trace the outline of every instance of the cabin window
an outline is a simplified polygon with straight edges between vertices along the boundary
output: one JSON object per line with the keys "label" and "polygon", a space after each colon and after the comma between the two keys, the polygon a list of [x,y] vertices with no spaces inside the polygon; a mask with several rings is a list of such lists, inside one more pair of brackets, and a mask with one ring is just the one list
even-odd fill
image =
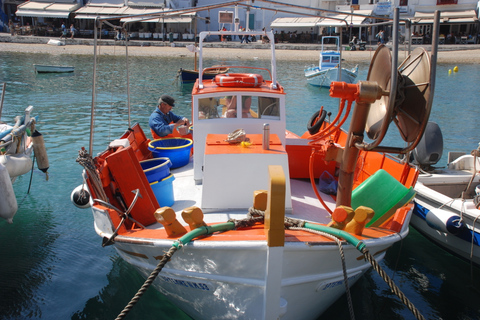
{"label": "cabin window", "polygon": [[258,97],[256,96],[242,96],[242,118],[258,118]]}
{"label": "cabin window", "polygon": [[330,56],[323,56],[322,58],[322,62],[325,63],[329,63],[330,61]]}
{"label": "cabin window", "polygon": [[237,105],[236,100],[237,102],[237,97],[235,96],[226,96],[225,99],[225,105],[222,109],[222,117],[229,118],[236,118],[237,116]]}
{"label": "cabin window", "polygon": [[220,103],[219,98],[215,97],[210,97],[212,98],[207,98],[199,99],[198,118],[200,120],[208,119],[219,118],[219,115],[217,109]]}
{"label": "cabin window", "polygon": [[[280,99],[276,98],[253,96],[228,95],[226,96],[205,98],[199,99],[198,120],[229,118],[266,118],[276,120],[280,120],[279,100]],[[236,101],[241,101],[240,105]]]}
{"label": "cabin window", "polygon": [[276,120],[280,120],[280,102],[278,98],[266,97],[258,97],[258,105],[257,103],[258,109],[258,117],[261,118],[266,118]]}
{"label": "cabin window", "polygon": [[332,63],[334,63],[338,64],[340,60],[339,61],[339,56],[332,56],[332,60],[331,58]]}

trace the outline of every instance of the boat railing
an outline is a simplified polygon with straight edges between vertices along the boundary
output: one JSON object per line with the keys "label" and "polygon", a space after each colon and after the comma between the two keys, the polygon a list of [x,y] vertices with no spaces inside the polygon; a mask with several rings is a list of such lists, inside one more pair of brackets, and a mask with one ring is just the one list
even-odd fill
{"label": "boat railing", "polygon": [[335,47],[337,52],[339,51],[340,43],[340,38],[337,36],[323,36],[322,39],[321,52],[324,52],[324,45],[325,47],[328,45],[333,45],[329,43],[326,43],[326,40],[334,39],[335,41],[335,43],[333,44]]}
{"label": "boat railing", "polygon": [[[203,48],[204,42],[207,37],[211,35],[215,36],[243,36],[247,35],[252,36],[267,36],[269,40],[271,51],[271,70],[272,88],[275,89],[277,88],[276,72],[275,47],[275,42],[273,32],[269,31],[268,32],[262,31],[204,31],[199,33],[199,70],[203,70]],[[203,72],[199,74],[199,88],[203,90]]]}

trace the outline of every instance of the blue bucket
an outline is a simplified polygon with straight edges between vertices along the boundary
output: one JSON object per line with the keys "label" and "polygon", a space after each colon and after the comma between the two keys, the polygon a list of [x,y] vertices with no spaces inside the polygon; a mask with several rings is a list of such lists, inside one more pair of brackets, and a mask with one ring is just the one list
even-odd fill
{"label": "blue bucket", "polygon": [[142,161],[140,163],[149,183],[156,182],[154,181],[159,181],[170,175],[170,170],[169,170],[172,165],[170,159],[166,157],[160,158],[155,158]]}
{"label": "blue bucket", "polygon": [[150,141],[147,148],[151,151],[154,158],[167,157],[169,158],[172,164],[172,168],[178,168],[184,166],[189,163],[191,149],[193,146],[193,140],[186,138],[166,138]]}
{"label": "blue bucket", "polygon": [[151,187],[159,204],[160,207],[171,206],[174,204],[173,182],[175,178],[172,173],[169,176],[159,181],[154,182],[149,184]]}

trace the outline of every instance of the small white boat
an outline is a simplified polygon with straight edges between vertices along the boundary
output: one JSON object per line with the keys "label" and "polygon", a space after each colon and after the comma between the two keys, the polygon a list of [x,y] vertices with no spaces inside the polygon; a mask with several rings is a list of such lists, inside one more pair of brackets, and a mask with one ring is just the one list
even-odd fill
{"label": "small white boat", "polygon": [[42,65],[34,64],[34,66],[36,73],[67,73],[74,72],[74,66],[68,66],[48,65]]}
{"label": "small white boat", "polygon": [[430,123],[422,141],[414,151],[414,162],[422,168],[423,172],[419,176],[415,188],[416,192],[414,214],[411,221],[411,225],[422,234],[442,248],[456,256],[474,264],[480,267],[480,146],[468,154],[464,152],[449,152],[446,167],[433,167],[441,157],[443,150],[442,134],[439,127],[434,123]]}
{"label": "small white boat", "polygon": [[[318,87],[329,87],[332,81],[341,81],[349,83],[354,83],[358,74],[358,65],[350,69],[344,68],[340,68],[341,63],[340,42],[340,38],[337,36],[324,36],[322,39],[322,43],[319,62],[318,66],[313,65],[304,69],[305,76],[309,84]],[[326,47],[333,41],[336,48],[335,50],[327,50]]]}
{"label": "small white boat", "polygon": [[0,197],[1,195],[0,217],[11,223],[18,209],[18,205],[13,187],[13,184],[18,177],[27,173],[33,169],[32,152],[33,150],[36,159],[38,168],[46,173],[49,166],[43,137],[35,128],[35,118],[30,116],[33,106],[26,107],[24,116],[15,118],[16,123],[12,126],[4,123],[0,123]]}

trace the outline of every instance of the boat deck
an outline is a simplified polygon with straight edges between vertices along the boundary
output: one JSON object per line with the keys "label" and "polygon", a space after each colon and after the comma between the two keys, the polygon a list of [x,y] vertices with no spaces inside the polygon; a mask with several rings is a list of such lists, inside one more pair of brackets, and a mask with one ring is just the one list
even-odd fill
{"label": "boat deck", "polygon": [[[292,205],[293,209],[291,213],[287,213],[286,215],[293,218],[322,223],[327,223],[331,221],[330,214],[322,206],[320,202],[316,197],[309,180],[305,179],[290,179]],[[192,158],[188,165],[175,169],[171,169],[171,173],[175,176],[173,183],[175,203],[172,207],[177,213],[177,216],[181,216],[182,210],[193,205],[202,208],[202,199],[203,185],[196,185],[194,179],[193,162]],[[243,208],[235,210],[210,210],[205,213],[205,222],[210,223],[224,221],[232,218],[237,219],[241,219],[245,218],[249,208]],[[335,207],[335,201],[331,196],[322,193],[322,197],[332,211]],[[230,182],[226,183],[224,188],[228,188]],[[252,191],[252,205],[253,203],[253,190]]]}

